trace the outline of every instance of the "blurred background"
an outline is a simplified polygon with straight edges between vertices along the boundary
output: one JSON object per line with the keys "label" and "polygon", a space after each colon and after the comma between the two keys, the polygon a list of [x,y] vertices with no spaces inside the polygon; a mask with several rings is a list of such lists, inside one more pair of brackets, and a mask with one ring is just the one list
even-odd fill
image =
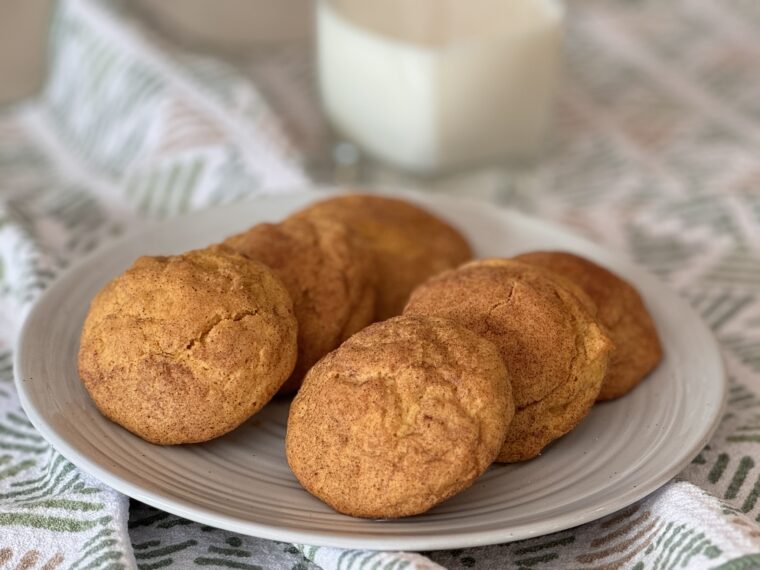
{"label": "blurred background", "polygon": [[[274,131],[266,135],[288,145],[287,151],[304,167],[310,179],[325,182],[392,184],[449,190],[468,184],[469,192],[493,198],[530,183],[536,161],[550,152],[557,91],[562,75],[565,11],[558,0],[510,0],[384,2],[381,10],[369,0],[193,0],[76,2],[86,10],[108,10],[132,42],[171,60],[170,65],[179,73],[201,74],[206,86],[256,104],[272,115],[257,127]],[[79,73],[83,95],[98,45],[79,46],[89,52],[79,59],[66,34],[50,35],[56,4],[51,0],[3,0],[4,16],[0,25],[0,102],[18,101],[35,95],[63,66],[73,86]],[[65,8],[57,19],[63,22],[77,8]]]}
{"label": "blurred background", "polygon": [[[535,187],[567,197],[585,193],[590,203],[600,187],[623,203],[638,202],[661,184],[693,190],[750,183],[760,174],[743,141],[756,139],[758,81],[754,79],[758,48],[753,35],[760,11],[754,3],[738,0],[721,5],[705,0],[672,2],[664,6],[650,0],[591,0],[566,7],[556,0],[389,1],[379,10],[368,0],[179,0],[91,1],[59,10],[59,22],[75,21],[80,10],[108,14],[93,30],[121,27],[120,41],[152,70],[155,61],[207,89],[221,106],[231,105],[251,120],[246,128],[262,133],[266,149],[294,160],[306,178],[317,181],[410,186],[474,194],[493,199],[530,201]],[[55,9],[52,0],[2,0],[4,16],[0,22],[0,101],[19,101],[38,93],[48,77],[48,101],[59,73],[65,73],[69,84],[102,99],[126,75],[109,64],[98,73],[96,51],[108,48],[98,43],[75,45],[84,37],[62,26],[48,33]],[[96,84],[94,72],[110,80],[112,86]]]}

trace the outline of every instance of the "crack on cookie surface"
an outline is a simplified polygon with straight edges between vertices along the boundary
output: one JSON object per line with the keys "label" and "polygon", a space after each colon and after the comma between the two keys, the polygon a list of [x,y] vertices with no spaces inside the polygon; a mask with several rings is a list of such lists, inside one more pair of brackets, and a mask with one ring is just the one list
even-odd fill
{"label": "crack on cookie surface", "polygon": [[185,347],[185,350],[190,351],[197,344],[203,343],[210,334],[221,324],[228,322],[237,322],[242,320],[247,317],[257,316],[258,312],[257,310],[251,310],[249,311],[242,311],[226,317],[217,317],[199,333],[199,335],[189,341]]}

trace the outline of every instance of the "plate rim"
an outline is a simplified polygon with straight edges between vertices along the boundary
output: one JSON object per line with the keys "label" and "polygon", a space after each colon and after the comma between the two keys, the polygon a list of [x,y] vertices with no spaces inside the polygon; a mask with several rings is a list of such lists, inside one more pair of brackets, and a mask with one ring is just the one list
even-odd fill
{"label": "plate rim", "polygon": [[[190,501],[146,489],[125,477],[115,474],[79,452],[60,435],[31,402],[21,370],[27,349],[28,326],[63,279],[76,273],[84,266],[111,250],[160,230],[166,224],[179,224],[208,215],[210,211],[221,211],[264,200],[288,200],[301,195],[309,199],[318,199],[346,193],[345,187],[316,185],[306,186],[271,194],[261,194],[239,202],[205,209],[161,221],[143,222],[116,239],[108,241],[77,260],[58,275],[32,304],[25,317],[16,339],[13,361],[14,381],[21,405],[32,424],[51,446],[75,466],[118,492],[175,515],[226,530],[266,539],[320,546],[372,550],[410,550],[425,551],[482,546],[510,542],[554,533],[588,523],[625,508],[655,492],[682,471],[712,438],[725,412],[729,389],[725,359],[715,336],[698,313],[675,291],[648,271],[625,256],[625,263],[672,294],[684,308],[696,317],[712,352],[717,358],[721,398],[698,441],[682,453],[681,459],[647,482],[620,493],[614,503],[580,507],[571,512],[558,515],[542,523],[536,522],[484,531],[449,531],[436,535],[417,536],[412,532],[402,535],[347,535],[322,529],[308,531],[239,519],[200,507]],[[405,197],[422,203],[437,200],[488,208],[542,230],[566,235],[593,252],[608,253],[614,251],[572,231],[564,226],[482,199],[383,187],[375,187],[366,193],[396,197]],[[404,520],[414,523],[412,517]]]}

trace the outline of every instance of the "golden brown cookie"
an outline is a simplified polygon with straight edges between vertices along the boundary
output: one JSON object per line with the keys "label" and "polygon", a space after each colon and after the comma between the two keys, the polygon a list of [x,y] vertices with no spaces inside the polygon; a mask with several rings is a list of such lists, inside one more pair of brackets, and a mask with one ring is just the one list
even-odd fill
{"label": "golden brown cookie", "polygon": [[267,403],[290,374],[296,361],[296,323],[290,298],[284,286],[269,268],[232,252],[198,250],[172,257],[141,257],[127,271],[110,282],[93,300],[82,332],[79,356],[79,373],[87,390],[102,414],[147,441],[160,444],[177,444],[207,441],[231,431]]}
{"label": "golden brown cookie", "polygon": [[291,406],[286,439],[287,459],[294,474],[307,490],[341,513],[368,518],[391,518],[419,514],[470,486],[495,458],[501,446],[514,410],[506,369],[494,344],[447,320],[404,315],[375,324],[356,334],[311,369]]}
{"label": "golden brown cookie", "polygon": [[335,348],[344,340],[373,321],[375,300],[375,275],[370,252],[343,224],[327,219],[311,218],[287,219],[279,224],[260,224],[241,234],[228,238],[224,244],[247,257],[264,263],[280,277],[291,295],[298,324],[298,360],[294,372],[281,389],[281,393],[295,392],[300,386],[304,375],[317,360]]}
{"label": "golden brown cookie", "polygon": [[609,400],[625,395],[637,385],[658,365],[662,358],[662,347],[653,321],[640,295],[634,287],[610,271],[582,257],[566,252],[532,252],[520,255],[513,259],[552,270],[575,283],[594,301],[598,309],[597,317],[607,329],[615,345],[598,400]]}
{"label": "golden brown cookie", "polygon": [[472,257],[471,249],[465,238],[455,229],[442,220],[416,205],[401,199],[360,194],[347,194],[316,203],[297,213],[294,217],[328,218],[347,224],[356,234],[362,237],[374,252],[377,265],[378,285],[377,309],[376,320],[382,320],[400,314],[412,290],[431,276],[459,265]]}
{"label": "golden brown cookie", "polygon": [[493,342],[499,350],[508,368],[517,411],[498,460],[508,462],[524,460],[538,455],[543,447],[569,431],[583,419],[598,395],[612,344],[593,315],[594,303],[581,291],[566,280],[546,270],[514,261],[495,259],[473,262],[433,278],[415,290],[405,310],[405,315],[425,315],[449,318]]}

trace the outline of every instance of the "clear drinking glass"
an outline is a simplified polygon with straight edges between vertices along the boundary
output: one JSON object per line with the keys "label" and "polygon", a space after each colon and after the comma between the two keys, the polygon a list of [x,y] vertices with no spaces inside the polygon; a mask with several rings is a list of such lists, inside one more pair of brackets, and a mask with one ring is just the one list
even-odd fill
{"label": "clear drinking glass", "polygon": [[558,0],[336,0],[319,0],[317,7],[317,52],[320,94],[326,115],[339,134],[374,158],[398,168],[420,174],[438,174],[480,164],[529,161],[540,154],[550,124],[552,105],[559,74],[564,7]]}

